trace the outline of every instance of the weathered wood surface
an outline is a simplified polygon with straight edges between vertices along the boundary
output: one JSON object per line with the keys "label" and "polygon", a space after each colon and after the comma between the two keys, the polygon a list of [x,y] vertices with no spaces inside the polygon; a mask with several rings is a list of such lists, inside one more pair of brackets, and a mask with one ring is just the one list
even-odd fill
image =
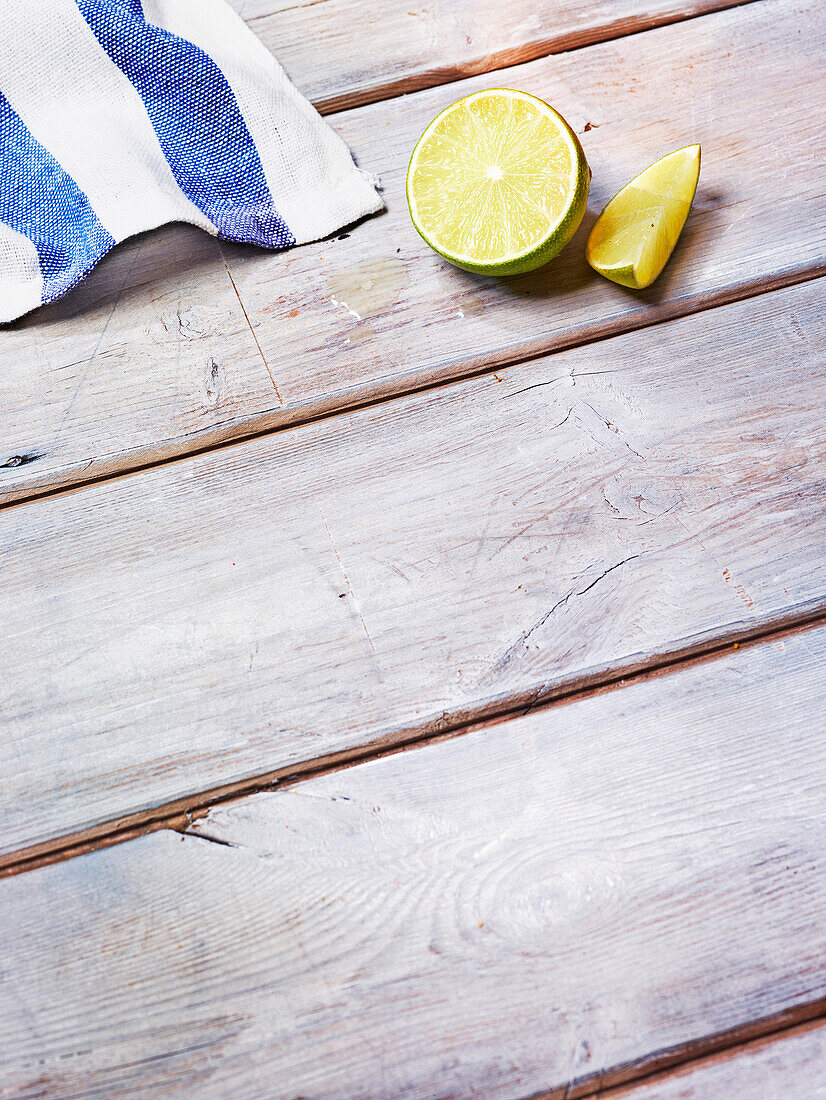
{"label": "weathered wood surface", "polygon": [[795,1027],[713,1056],[645,1082],[612,1091],[607,1100],[804,1100],[826,1100],[826,1022],[820,1020]]}
{"label": "weathered wood surface", "polygon": [[193,827],[205,837],[164,832],[0,882],[3,972],[0,988],[0,1076],[8,1097],[229,1098],[236,1100],[471,1097],[507,1100],[545,1090],[570,1097],[712,1044],[720,1032],[755,1034],[826,996],[826,729],[826,629],[791,636],[431,746],[365,764],[221,808]]}
{"label": "weathered wood surface", "polygon": [[[402,188],[407,155],[424,124],[455,95],[499,80],[492,75],[339,115],[333,121],[365,166],[382,174],[389,212],[355,228],[348,239],[278,254],[224,247],[234,286],[215,243],[194,230],[168,229],[142,238],[107,258],[91,278],[65,300],[0,333],[0,491],[9,499],[163,458],[335,409],[652,322],[823,269],[826,231],[820,172],[824,157],[824,130],[809,100],[822,81],[824,24],[818,6],[768,0],[508,70],[500,79],[544,95],[562,109],[580,133],[594,171],[590,212],[579,235],[559,260],[541,274],[503,282],[481,280],[444,264],[422,243],[410,224]],[[617,187],[662,152],[696,139],[703,143],[704,165],[696,205],[677,251],[660,282],[636,295],[597,277],[584,262],[584,239],[595,212]]]}
{"label": "weathered wood surface", "polygon": [[6,853],[198,792],[378,740],[390,742],[646,664],[670,654],[826,607],[826,445],[823,416],[825,280],[818,280],[529,363],[0,512],[0,668],[0,775],[0,849]]}
{"label": "weathered wood surface", "polygon": [[551,5],[522,0],[436,0],[424,7],[397,0],[378,5],[367,0],[310,0],[297,4],[289,0],[232,0],[233,5],[274,53],[300,89],[324,112],[344,109],[599,41],[731,6],[737,0],[607,0],[595,6],[582,0],[559,0]]}

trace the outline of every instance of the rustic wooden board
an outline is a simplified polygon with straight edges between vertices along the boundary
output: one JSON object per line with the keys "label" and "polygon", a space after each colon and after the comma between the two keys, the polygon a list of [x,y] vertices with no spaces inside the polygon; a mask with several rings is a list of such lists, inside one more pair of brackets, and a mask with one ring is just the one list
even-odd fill
{"label": "rustic wooden board", "polygon": [[558,0],[552,5],[525,0],[455,0],[435,0],[425,8],[400,0],[377,5],[369,0],[306,0],[298,5],[289,0],[232,0],[233,5],[275,54],[297,85],[324,112],[339,110],[540,57],[731,6],[735,0],[608,0],[595,6],[582,0]]}
{"label": "rustic wooden board", "polygon": [[0,882],[4,980],[0,987],[0,1076],[10,1097],[212,1098],[429,1100],[433,1097],[508,1099],[547,1090],[570,1097],[712,1044],[721,1032],[755,1034],[826,996],[826,736],[826,629],[752,647],[657,678],[226,806],[195,826],[204,837],[164,832]]}
{"label": "rustic wooden board", "polygon": [[639,1084],[616,1090],[610,1094],[610,1100],[759,1100],[826,1100],[826,1022],[817,1020],[744,1045]]}
{"label": "rustic wooden board", "polygon": [[[347,239],[279,254],[225,247],[234,287],[215,244],[193,230],[164,230],[110,256],[84,286],[67,299],[0,333],[0,491],[9,499],[128,468],[336,409],[645,324],[822,270],[826,253],[826,219],[819,178],[826,151],[818,113],[805,106],[822,81],[824,24],[817,6],[770,0],[508,70],[500,79],[545,95],[565,112],[581,134],[594,171],[590,212],[577,239],[557,262],[539,275],[501,282],[481,280],[444,264],[422,244],[408,220],[402,180],[408,152],[429,118],[457,94],[499,80],[493,75],[346,113],[333,120],[365,166],[382,174],[389,212],[355,228]],[[584,238],[597,209],[621,183],[662,152],[694,139],[703,141],[704,165],[698,197],[682,243],[661,281],[642,295],[628,292],[594,275],[583,261]],[[247,333],[236,287],[254,330]]]}
{"label": "rustic wooden board", "polygon": [[10,508],[0,513],[0,667],[0,775],[0,850],[8,852],[218,786],[378,740],[388,743],[600,678],[826,606],[826,451],[823,416],[825,280],[818,280],[470,380],[338,416],[123,478]]}
{"label": "rustic wooden board", "polygon": [[[12,325],[0,326],[0,500],[94,476],[98,472],[132,464],[124,455],[124,443],[133,454],[170,454],[191,448],[199,431],[267,403],[273,386],[214,238],[190,227],[174,227],[143,235],[123,245],[105,258],[90,278],[62,300]],[[158,398],[164,403],[165,413],[148,411]]]}

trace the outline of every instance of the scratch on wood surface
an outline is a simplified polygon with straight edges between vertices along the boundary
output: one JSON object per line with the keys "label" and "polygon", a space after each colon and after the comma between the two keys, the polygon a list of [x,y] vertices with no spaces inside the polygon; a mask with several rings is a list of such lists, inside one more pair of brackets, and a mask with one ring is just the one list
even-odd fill
{"label": "scratch on wood surface", "polygon": [[733,578],[729,569],[722,566],[722,564],[700,539],[698,535],[689,529],[679,516],[675,515],[675,519],[686,532],[692,540],[696,542],[704,552],[708,553],[714,563],[721,571],[722,578],[726,585],[730,585],[739,598],[751,611],[755,610],[755,604],[750,594],[743,584]]}
{"label": "scratch on wood surface", "polygon": [[249,17],[246,21],[251,24],[261,20],[270,19],[274,16],[281,16],[287,12],[306,9],[330,2],[327,0],[307,0],[307,2],[295,4],[281,8],[278,8],[271,12],[266,12],[255,16]]}
{"label": "scratch on wood surface", "polygon": [[571,416],[573,412],[573,406],[570,406],[565,416],[561,421],[554,425],[548,430],[554,431],[562,427],[568,421]]}
{"label": "scratch on wood surface", "polygon": [[283,401],[273,375],[247,311],[239,292],[231,272],[222,251],[221,258],[227,274],[258,350],[280,405],[283,405]]}
{"label": "scratch on wood surface", "polygon": [[471,568],[468,574],[469,579],[473,579],[484,547],[487,540],[488,534],[491,524],[490,518],[486,523],[481,536],[479,537]]}
{"label": "scratch on wood surface", "polygon": [[352,600],[353,605],[360,620],[366,637],[369,643],[371,650],[375,654],[376,650],[360,608],[354,591],[348,576],[343,566],[342,560],[335,543],[325,516],[322,510],[319,508],[320,513],[326,533],[336,558],[340,571]]}
{"label": "scratch on wood surface", "polygon": [[409,583],[409,577],[392,561],[388,560],[386,563],[388,567],[400,577]]}
{"label": "scratch on wood surface", "polygon": [[601,488],[602,495],[605,502],[608,506],[610,510],[614,513],[620,518],[624,518],[620,510],[608,499],[605,488],[605,484]]}
{"label": "scratch on wood surface", "polygon": [[582,378],[598,376],[617,373],[616,368],[609,368],[592,371],[572,371],[570,376],[574,383],[577,378]]}
{"label": "scratch on wood surface", "polygon": [[639,552],[626,558],[610,566],[586,586],[578,591],[574,588],[554,603],[552,607],[517,639],[502,655],[484,677],[483,682],[493,678],[507,667],[533,634],[543,626],[559,608],[567,604],[572,597],[580,597],[588,593],[608,575],[629,562],[640,558],[654,551]]}
{"label": "scratch on wood surface", "polygon": [[127,284],[130,280],[136,262],[143,248],[145,238],[141,238],[137,243],[133,256],[116,295],[113,304],[90,357],[86,361],[75,389],[52,439],[49,449],[52,449],[59,438],[68,417],[75,404],[81,388],[87,376],[89,368],[97,356],[103,340],[117,309]]}
{"label": "scratch on wood surface", "polygon": [[561,375],[555,378],[544,381],[538,382],[520,389],[508,394],[503,395],[502,400],[508,400],[514,397],[534,389],[552,385],[557,382],[573,378],[572,374],[567,375]]}
{"label": "scratch on wood surface", "polygon": [[[487,560],[491,561],[499,554],[519,538],[526,537],[531,528],[544,521],[548,521],[550,517],[549,512],[531,520],[520,528],[517,532],[509,536],[488,536],[487,541],[499,541],[500,545],[496,547]],[[567,533],[564,531],[544,533],[542,537],[561,537]]]}
{"label": "scratch on wood surface", "polygon": [[619,437],[621,443],[632,453],[643,460],[644,456],[634,449],[627,441],[622,434],[617,426],[594,408],[595,407],[585,400],[584,404],[596,415],[598,419],[608,427],[613,433]]}
{"label": "scratch on wood surface", "polygon": [[754,603],[744,585],[734,580],[731,575],[729,569],[723,569],[723,578],[726,584],[733,585],[734,590],[742,601],[752,610],[754,607]]}
{"label": "scratch on wood surface", "polygon": [[650,518],[639,522],[634,526],[643,526],[659,520],[670,514],[683,505],[684,499],[681,495],[680,498],[662,512],[650,516]]}

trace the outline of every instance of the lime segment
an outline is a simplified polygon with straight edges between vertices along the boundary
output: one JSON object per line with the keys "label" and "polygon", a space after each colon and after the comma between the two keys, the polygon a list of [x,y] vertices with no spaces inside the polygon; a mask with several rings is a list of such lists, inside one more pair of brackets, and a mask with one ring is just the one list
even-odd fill
{"label": "lime segment", "polygon": [[648,167],[631,181],[609,202],[596,221],[588,240],[586,255],[591,267],[609,280],[634,289],[646,288],[660,275],[676,244],[688,215],[695,193],[700,171],[701,150],[699,145],[691,145],[669,154]]}
{"label": "lime segment", "polygon": [[407,196],[413,223],[426,242],[450,262],[469,270],[492,275],[517,274],[537,268],[554,256],[572,236],[584,215],[590,174],[578,139],[563,118],[544,102],[523,92],[507,89],[493,89],[471,94],[446,109],[427,127],[411,158],[407,180]]}

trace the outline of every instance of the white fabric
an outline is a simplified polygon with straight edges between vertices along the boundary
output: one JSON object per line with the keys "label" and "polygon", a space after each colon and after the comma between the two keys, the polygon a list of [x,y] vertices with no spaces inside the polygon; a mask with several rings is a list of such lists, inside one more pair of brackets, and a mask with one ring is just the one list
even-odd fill
{"label": "white fabric", "polygon": [[15,318],[37,307],[42,302],[43,282],[37,250],[27,237],[0,222],[0,321]]}
{"label": "white fabric", "polygon": [[[194,43],[219,66],[231,87],[246,124],[256,144],[274,204],[300,244],[324,237],[346,224],[383,207],[371,177],[355,168],[349,149],[304,97],[299,95],[272,54],[254,37],[239,16],[222,0],[143,0],[143,8],[148,21]],[[295,149],[302,149],[302,157],[295,157]]]}
{"label": "white fabric", "polygon": [[[0,174],[0,322],[8,321],[69,291],[116,242],[171,221],[185,221],[227,238],[278,249],[319,239],[383,207],[372,176],[356,167],[345,144],[294,87],[274,58],[224,0],[142,0],[141,6],[121,0],[0,0],[0,94]],[[224,119],[231,141],[211,129],[211,119]],[[173,34],[191,46],[168,39]]]}
{"label": "white fabric", "polygon": [[138,93],[124,74],[109,60],[73,0],[0,0],[0,69],[3,93],[32,134],[56,159],[87,196],[100,221],[118,243],[139,232],[173,221],[186,221],[212,231],[211,223],[178,188]]}

